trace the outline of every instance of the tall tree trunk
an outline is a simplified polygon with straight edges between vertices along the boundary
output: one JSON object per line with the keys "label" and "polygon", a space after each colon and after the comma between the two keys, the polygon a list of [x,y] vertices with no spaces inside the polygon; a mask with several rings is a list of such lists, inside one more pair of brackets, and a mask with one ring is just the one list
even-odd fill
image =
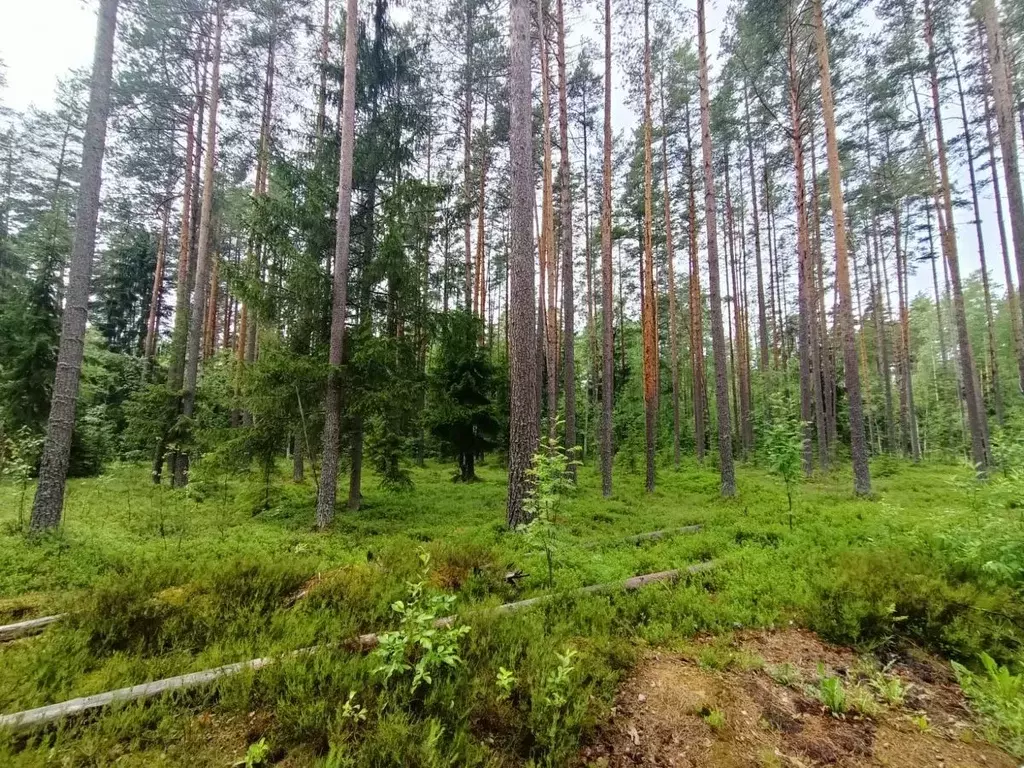
{"label": "tall tree trunk", "polygon": [[787,32],[787,51],[788,69],[787,88],[791,120],[790,133],[795,174],[795,199],[797,231],[798,303],[798,358],[800,389],[800,416],[803,427],[803,439],[802,452],[804,474],[809,477],[813,472],[813,444],[812,440],[813,402],[810,355],[811,345],[810,335],[811,317],[809,290],[810,280],[808,226],[807,222],[805,169],[803,156],[804,138],[804,127],[799,69],[797,63],[796,19],[790,18]]}
{"label": "tall tree trunk", "polygon": [[170,199],[164,201],[161,217],[161,231],[158,243],[156,263],[151,294],[144,351],[145,355],[151,362],[155,356],[157,341],[159,334],[159,324],[165,267],[166,253],[169,228]]}
{"label": "tall tree trunk", "polygon": [[611,124],[612,94],[611,71],[612,58],[611,35],[611,0],[604,0],[604,104],[601,233],[602,267],[602,379],[601,452],[602,493],[606,499],[612,494],[612,419],[614,386],[613,281],[611,222],[612,129]]}
{"label": "tall tree trunk", "polygon": [[[216,7],[216,19],[205,153],[204,176],[197,249],[196,274],[189,318],[188,343],[186,353],[182,400],[182,416],[187,425],[191,421],[194,411],[199,365],[205,320],[211,269],[210,244],[216,150],[217,114],[219,104],[221,41],[223,21],[223,8],[219,0]],[[182,476],[180,464],[186,458],[184,454],[179,454],[179,465],[174,469],[180,485],[187,481],[187,476]]]}
{"label": "tall tree trunk", "polygon": [[330,0],[324,0],[323,14],[321,25],[319,72],[318,104],[316,124],[316,136],[318,141],[322,141],[326,130],[327,69],[329,61],[329,51],[331,12]]}
{"label": "tall tree trunk", "polygon": [[988,466],[988,441],[986,416],[980,394],[967,325],[965,305],[960,274],[951,189],[943,130],[935,48],[934,47],[930,0],[924,0],[924,35],[927,46],[942,198],[945,216],[945,255],[952,288],[962,382],[970,431],[972,462],[982,470]]}
{"label": "tall tree trunk", "polygon": [[759,344],[759,354],[758,367],[762,375],[767,371],[769,358],[769,343],[761,249],[760,220],[758,209],[757,180],[755,168],[749,109],[749,89],[744,86],[744,115],[748,165],[751,188],[751,197],[757,283]]}
{"label": "tall tree trunk", "polygon": [[220,255],[215,252],[212,257],[212,265],[209,290],[209,298],[207,304],[207,313],[204,325],[203,349],[202,356],[204,360],[213,356],[217,337],[216,332],[219,295],[219,269]]}
{"label": "tall tree trunk", "polygon": [[534,302],[534,268],[532,220],[534,201],[532,134],[530,15],[530,0],[510,0],[509,88],[510,198],[510,245],[509,254],[510,276],[508,316],[509,368],[510,373],[509,476],[506,524],[513,529],[528,520],[523,504],[529,490],[528,470],[538,446],[539,406],[536,389],[536,352]]}
{"label": "tall tree trunk", "polygon": [[706,379],[704,365],[703,309],[700,282],[700,268],[698,256],[699,240],[696,197],[696,185],[689,105],[687,103],[684,123],[687,159],[687,172],[689,275],[688,295],[690,328],[690,348],[695,449],[698,462],[704,463],[706,434],[705,420],[706,406]]}
{"label": "tall tree trunk", "polygon": [[[568,128],[565,27],[564,16],[564,0],[558,0],[556,5],[558,34],[556,57],[559,80],[560,191],[560,222],[562,274],[563,352],[563,382],[565,391],[564,446],[571,453],[576,448],[575,377],[575,337],[574,316],[575,312],[573,254],[573,226]],[[576,463],[569,463],[569,476],[574,482],[576,478]]]}
{"label": "tall tree trunk", "polygon": [[901,248],[901,220],[899,208],[893,208],[893,226],[896,257],[896,267],[900,317],[900,328],[902,360],[902,395],[901,400],[905,400],[905,412],[901,414],[907,441],[909,441],[912,459],[918,463],[921,458],[921,451],[913,389],[913,371],[910,347],[909,292],[906,248]]}
{"label": "tall tree trunk", "polygon": [[664,215],[668,286],[671,383],[672,389],[673,441],[673,457],[674,467],[678,470],[681,458],[680,441],[680,379],[677,304],[671,201],[669,185],[669,161],[667,149],[667,125],[664,92],[663,74],[659,79],[662,122],[662,148]]}
{"label": "tall tree trunk", "polygon": [[323,531],[333,520],[336,505],[341,417],[342,376],[341,367],[343,359],[350,247],[352,180],[352,171],[355,125],[355,89],[357,66],[358,0],[347,0],[344,57],[344,83],[342,99],[342,112],[335,250],[334,254],[328,378],[324,406],[324,423],[322,435],[322,467],[317,499],[316,526]]}
{"label": "tall tree trunk", "polygon": [[716,384],[716,404],[718,420],[719,456],[722,496],[735,496],[736,489],[731,437],[731,426],[726,358],[726,346],[724,336],[720,288],[716,220],[717,214],[710,125],[710,104],[705,15],[705,0],[698,0],[697,11],[698,28],[700,105],[701,119],[702,156],[705,188],[705,203],[709,276],[709,297],[711,317],[712,342]]}
{"label": "tall tree trunk", "polygon": [[555,302],[557,270],[555,264],[553,181],[553,156],[551,132],[550,99],[550,67],[547,34],[549,12],[546,0],[540,0],[537,5],[540,58],[543,131],[542,206],[540,263],[541,267],[541,312],[538,321],[543,327],[543,356],[546,373],[547,416],[548,439],[554,441],[557,436],[558,386],[559,381],[556,350],[557,340],[557,330]]}
{"label": "tall tree trunk", "polygon": [[[1019,291],[1018,312],[1024,312],[1024,193],[1022,189],[1016,137],[1016,127],[1013,117],[1013,84],[1011,80],[1011,69],[995,0],[979,0],[986,31],[986,50],[1002,160],[1014,252],[1016,260]],[[1024,355],[1019,355],[1021,391],[1024,394]]]}
{"label": "tall tree trunk", "polygon": [[[993,190],[1007,293],[1007,301],[1010,313],[1018,371],[1018,390],[1024,395],[1024,321],[1021,298],[1014,288],[1014,284],[1004,215],[1003,200],[995,156],[995,134],[992,123],[993,106],[990,99],[993,80],[989,70],[989,57],[981,44],[979,57],[981,65],[980,72],[981,90],[983,94],[987,144],[993,185]],[[983,44],[984,32],[979,22],[978,32],[979,42]],[[1022,275],[1018,271],[1018,279]]]}
{"label": "tall tree trunk", "polygon": [[488,126],[489,95],[485,89],[480,159],[477,204],[477,238],[476,247],[473,304],[473,312],[484,320],[486,300],[485,295],[485,211],[486,180],[489,162],[489,149],[486,138]]}
{"label": "tall tree trunk", "polygon": [[584,241],[586,265],[589,360],[590,369],[586,405],[582,458],[586,460],[590,435],[590,415],[596,404],[599,377],[598,364],[599,359],[596,324],[596,302],[594,288],[592,238],[592,226],[590,206],[588,123],[589,113],[586,98],[588,89],[584,88],[582,92],[583,104],[581,124],[583,145],[584,221]]}
{"label": "tall tree trunk", "polygon": [[472,155],[473,91],[474,38],[473,23],[473,3],[466,2],[464,66],[463,99],[463,191],[466,208],[464,223],[464,307],[466,312],[471,312],[473,292],[473,271],[471,241],[471,216],[470,202],[472,195],[472,181],[471,177]]}
{"label": "tall tree trunk", "polygon": [[981,273],[986,317],[986,333],[989,368],[989,378],[993,403],[999,425],[1003,425],[1005,420],[994,334],[994,324],[990,284],[983,233],[983,228],[974,162],[975,158],[970,123],[968,117],[965,93],[954,47],[950,46],[949,51],[956,81],[960,107],[966,157],[968,169],[976,236]]}
{"label": "tall tree trunk", "polygon": [[84,354],[84,337],[88,310],[89,288],[94,254],[102,175],[102,165],[110,103],[113,51],[117,20],[118,0],[100,0],[88,110],[83,141],[81,176],[75,222],[75,229],[55,377],[38,481],[30,522],[31,530],[37,532],[56,527],[61,521],[81,367]]}
{"label": "tall tree trunk", "polygon": [[642,328],[643,340],[643,387],[645,410],[645,435],[646,489],[648,493],[654,491],[656,472],[656,456],[658,365],[657,330],[655,312],[656,297],[653,277],[654,267],[652,236],[653,193],[652,166],[652,89],[650,27],[650,0],[644,0],[643,8],[644,16],[644,191],[643,260]]}
{"label": "tall tree trunk", "polygon": [[839,159],[827,39],[820,0],[812,0],[815,38],[818,57],[822,107],[826,137],[830,198],[834,222],[836,261],[836,286],[840,301],[839,313],[844,355],[845,378],[847,391],[854,477],[854,490],[857,495],[868,495],[871,491],[867,446],[864,427],[863,406],[860,391],[859,362],[857,356],[853,313],[851,300],[847,237],[841,178],[842,171]]}

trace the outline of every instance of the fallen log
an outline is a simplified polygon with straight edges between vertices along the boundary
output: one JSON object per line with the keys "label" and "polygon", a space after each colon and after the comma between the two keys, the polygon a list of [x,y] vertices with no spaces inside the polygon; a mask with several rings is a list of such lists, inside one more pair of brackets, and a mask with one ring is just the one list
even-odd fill
{"label": "fallen log", "polygon": [[30,635],[36,634],[41,632],[48,626],[64,618],[66,614],[58,614],[19,622],[7,625],[0,626],[0,642],[3,642]]}
{"label": "fallen log", "polygon": [[[17,729],[47,724],[68,716],[102,708],[117,703],[125,703],[175,691],[180,691],[208,684],[225,677],[249,670],[257,670],[284,659],[310,654],[330,646],[318,645],[292,651],[280,657],[266,657],[225,665],[211,669],[163,679],[10,714],[0,716],[0,729]],[[705,561],[688,567],[638,576],[619,582],[588,586],[566,593],[544,595],[483,610],[482,613],[508,614],[539,605],[557,597],[593,594],[621,589],[629,591],[638,589],[653,583],[677,581],[682,575],[706,572],[715,567],[715,561]],[[352,639],[343,645],[355,650],[367,651],[379,645],[379,633],[368,633]],[[434,623],[435,628],[445,628],[453,625],[458,616],[454,615],[437,619]]]}

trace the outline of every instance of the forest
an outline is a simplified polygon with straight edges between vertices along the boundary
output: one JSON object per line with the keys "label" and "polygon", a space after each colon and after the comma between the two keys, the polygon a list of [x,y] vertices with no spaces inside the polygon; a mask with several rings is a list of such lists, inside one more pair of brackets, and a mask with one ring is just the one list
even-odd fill
{"label": "forest", "polygon": [[24,109],[5,101],[11,75],[0,46],[0,765],[11,766],[745,766],[1019,766],[1024,757],[1024,72],[1024,4],[1009,0],[467,0],[88,0],[94,57]]}

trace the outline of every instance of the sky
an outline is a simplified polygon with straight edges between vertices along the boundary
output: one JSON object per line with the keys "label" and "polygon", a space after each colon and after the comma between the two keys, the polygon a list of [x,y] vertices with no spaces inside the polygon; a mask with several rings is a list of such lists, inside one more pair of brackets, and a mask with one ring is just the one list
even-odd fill
{"label": "sky", "polygon": [[52,106],[57,80],[73,68],[90,66],[95,32],[95,4],[74,0],[4,0],[2,14],[3,22],[0,26],[0,57],[6,65],[7,88],[3,95],[4,105],[22,112],[33,104],[44,108]]}
{"label": "sky", "polygon": [[[90,66],[95,28],[95,2],[80,0],[4,0],[3,22],[0,26],[0,58],[6,65],[7,88],[3,95],[3,104],[21,112],[31,106],[46,108],[52,106],[57,80],[73,68]],[[966,276],[979,268],[978,252],[971,211],[967,209],[955,213],[962,275]],[[996,284],[1002,285],[1002,270],[999,265],[999,243],[991,189],[982,192],[981,208],[990,271]],[[714,0],[709,4],[708,19],[710,58],[714,62],[726,0]],[[927,291],[930,286],[930,269],[920,269],[911,279],[912,293]],[[621,83],[616,83],[619,119],[614,122],[621,128],[633,114],[623,103],[625,94]],[[593,25],[593,30],[582,32],[596,41],[601,33],[598,16],[585,13],[584,26]],[[962,166],[951,168],[954,184],[964,191],[967,186],[967,169]],[[952,114],[947,114],[948,131],[954,130]]]}

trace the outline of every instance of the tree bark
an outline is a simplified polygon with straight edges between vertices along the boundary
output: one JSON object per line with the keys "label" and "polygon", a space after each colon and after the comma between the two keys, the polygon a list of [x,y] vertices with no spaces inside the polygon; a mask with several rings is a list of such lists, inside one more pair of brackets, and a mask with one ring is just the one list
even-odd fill
{"label": "tree bark", "polygon": [[[998,135],[1000,145],[1014,252],[1016,261],[1019,288],[1018,313],[1024,313],[1024,194],[1022,190],[1015,124],[1013,113],[1013,86],[1010,67],[1001,24],[995,0],[979,0],[986,31],[986,45],[989,75],[991,83]],[[1019,355],[1021,393],[1024,394],[1024,355]]]}
{"label": "tree bark", "polygon": [[[573,456],[576,447],[575,378],[575,338],[574,317],[575,311],[573,253],[573,223],[569,151],[564,0],[557,0],[556,6],[558,35],[556,58],[559,80],[560,193],[560,217],[562,284],[564,409],[564,448]],[[570,461],[568,473],[571,480],[576,481],[576,464]]]}
{"label": "tree bark", "polygon": [[656,298],[653,275],[654,271],[652,236],[652,216],[653,212],[652,189],[652,113],[651,52],[649,26],[650,0],[644,0],[644,124],[643,128],[644,152],[644,212],[643,235],[643,270],[642,323],[643,345],[643,386],[645,410],[645,433],[646,489],[649,494],[655,489],[656,459],[658,356],[655,311]]}
{"label": "tree bark", "polygon": [[998,423],[1002,426],[1005,422],[1002,394],[999,378],[999,370],[994,333],[994,324],[990,284],[983,233],[983,228],[974,162],[975,158],[970,123],[968,117],[966,99],[962,80],[954,48],[950,46],[949,51],[956,81],[959,100],[967,164],[968,168],[976,237],[981,272],[986,319],[986,333],[991,393]]}
{"label": "tree bark", "polygon": [[[216,150],[217,117],[220,87],[221,39],[223,22],[223,8],[219,0],[216,7],[216,22],[207,124],[203,188],[197,246],[196,274],[189,318],[189,328],[183,381],[182,416],[187,424],[193,416],[206,314],[211,267],[210,244]],[[181,478],[178,466],[175,475],[187,482],[187,477]],[[185,457],[179,453],[179,463]]]}
{"label": "tree bark", "polygon": [[871,491],[868,452],[864,428],[863,406],[860,391],[859,362],[857,357],[854,322],[851,300],[847,236],[841,177],[842,172],[838,150],[827,39],[820,0],[812,0],[815,40],[818,57],[822,107],[826,137],[830,198],[834,222],[836,261],[836,285],[840,300],[839,313],[844,352],[845,379],[847,391],[854,478],[854,490],[857,495],[868,495]]}
{"label": "tree bark", "polygon": [[[995,134],[992,123],[992,115],[995,110],[991,100],[994,78],[991,73],[989,55],[984,46],[985,33],[979,22],[978,31],[981,69],[980,73],[981,89],[983,95],[986,130],[986,136],[993,186],[993,190],[1007,293],[1007,302],[1010,310],[1018,372],[1018,391],[1024,395],[1024,315],[1022,315],[1024,304],[1014,286],[1001,190],[1001,186],[995,158]],[[1018,270],[1018,283],[1022,274]],[[1002,168],[1006,173],[1006,162]]]}
{"label": "tree bark", "polygon": [[802,457],[804,474],[809,477],[813,472],[813,449],[812,434],[813,414],[810,341],[811,315],[809,291],[810,280],[808,226],[806,208],[806,189],[803,153],[803,137],[804,133],[800,86],[796,52],[796,20],[791,18],[787,32],[788,92],[791,120],[790,133],[795,174],[795,202],[797,229],[798,315],[798,360],[800,385],[800,416],[803,427]]}
{"label": "tree bark", "polygon": [[344,57],[344,83],[342,99],[342,112],[335,250],[334,254],[329,359],[330,368],[325,396],[322,441],[321,479],[318,490],[316,517],[317,528],[323,530],[332,522],[336,505],[341,417],[342,376],[341,367],[343,359],[350,247],[352,178],[355,125],[355,90],[357,67],[358,0],[347,0]]}
{"label": "tree bark", "polygon": [[680,438],[680,383],[677,302],[675,273],[671,200],[669,185],[669,161],[667,149],[667,136],[668,126],[665,113],[664,84],[662,75],[659,80],[662,122],[662,147],[664,215],[668,287],[671,383],[672,389],[673,442],[673,460],[675,468],[679,469],[681,459]]}
{"label": "tree bark", "polygon": [[695,448],[698,462],[704,463],[706,440],[705,416],[706,412],[706,382],[704,359],[703,305],[700,283],[699,242],[696,196],[696,184],[689,104],[687,104],[684,125],[687,149],[688,242],[690,272],[688,290],[690,329],[690,350],[692,377],[692,392]]}
{"label": "tree bark", "polygon": [[611,120],[612,98],[611,68],[612,62],[611,31],[611,0],[604,0],[604,107],[602,200],[601,223],[602,279],[602,377],[601,452],[602,493],[606,499],[612,495],[612,419],[614,386],[613,281],[611,220],[612,131]]}
{"label": "tree bark", "polygon": [[744,108],[745,130],[751,191],[751,197],[757,283],[758,315],[759,345],[759,355],[758,366],[763,376],[767,370],[769,358],[768,335],[768,328],[765,299],[761,249],[760,222],[758,207],[757,182],[754,159],[753,144],[751,133],[748,89],[744,87]]}
{"label": "tree bark", "polygon": [[944,251],[952,289],[962,382],[970,432],[972,463],[982,471],[988,466],[988,441],[986,416],[979,392],[979,388],[966,320],[966,313],[960,273],[951,190],[941,114],[941,106],[931,13],[930,0],[924,0],[924,38],[927,46],[942,200],[945,217],[945,228]]}
{"label": "tree bark", "polygon": [[532,137],[530,10],[529,0],[510,0],[509,89],[510,122],[509,127],[510,157],[510,296],[508,314],[509,368],[510,372],[509,477],[506,521],[511,529],[527,521],[523,503],[529,491],[528,472],[532,458],[538,447],[538,402],[536,388],[536,351],[534,303],[534,266],[532,220],[534,204]]}
{"label": "tree bark", "polygon": [[161,231],[157,251],[157,257],[150,300],[149,315],[147,322],[147,333],[144,348],[144,354],[151,362],[155,356],[157,341],[159,334],[159,320],[161,300],[163,295],[163,286],[169,223],[170,203],[168,199],[164,201],[161,219]]}
{"label": "tree bark", "polygon": [[117,21],[118,0],[100,0],[89,103],[83,142],[81,177],[75,223],[75,230],[56,371],[38,481],[30,522],[31,531],[38,532],[56,527],[61,522],[81,368],[84,355],[84,339],[88,310],[89,288],[94,255],[102,176],[102,167],[111,97],[112,63]]}
{"label": "tree bark", "polygon": [[719,445],[719,458],[722,496],[733,497],[736,491],[733,457],[725,340],[724,336],[720,288],[716,220],[717,214],[710,125],[710,104],[705,15],[705,0],[698,0],[697,8],[699,60],[699,78],[703,167],[705,187],[705,203],[709,275],[709,294],[713,353],[715,368]]}

